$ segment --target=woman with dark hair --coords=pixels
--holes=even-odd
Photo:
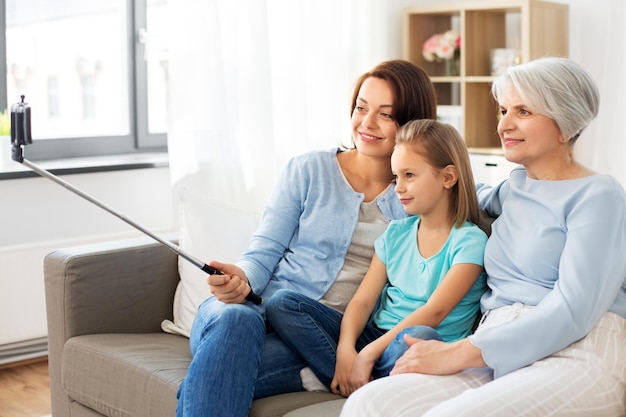
[[[381,63],[358,80],[352,102],[352,148],[312,152],[293,158],[287,165],[264,209],[260,224],[248,248],[235,265],[211,261],[211,266],[222,271],[225,275],[210,275],[208,280],[213,296],[200,305],[191,331],[190,346],[193,357],[186,377],[179,390],[178,417],[247,416],[253,399],[281,393],[304,390],[300,372],[307,365],[266,326],[264,308],[247,301],[252,291],[266,300],[280,288],[289,288],[339,309],[344,309],[364,274],[373,253],[373,242],[391,220],[406,216],[402,206],[394,194],[390,160],[399,126],[414,118],[436,119],[436,102],[434,88],[426,72],[407,61],[395,60]]]

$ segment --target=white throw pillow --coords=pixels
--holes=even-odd
[[[205,263],[216,260],[233,264],[245,250],[258,225],[260,218],[259,213],[226,205],[202,196],[187,188],[179,187],[179,246],[182,251]],[[188,261],[179,256],[179,273],[181,278],[176,291],[173,308],[173,322],[165,319],[162,323],[162,328],[165,332],[179,334],[188,337],[199,304],[212,295],[206,282],[207,274]]]

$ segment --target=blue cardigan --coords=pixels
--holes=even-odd
[[[260,224],[248,248],[237,263],[245,272],[255,293],[267,298],[280,288],[289,288],[314,299],[320,299],[333,283],[341,269],[358,220],[360,204],[364,199],[364,194],[355,192],[346,181],[340,169],[337,158],[338,147],[327,151],[310,152],[296,157],[289,161],[264,209]],[[394,187],[389,187],[376,201],[383,215],[389,220],[407,217],[405,212],[394,191]]]

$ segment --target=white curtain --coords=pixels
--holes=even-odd
[[[170,105],[169,140],[170,166],[175,187],[183,185],[225,203],[260,211],[287,159],[291,156],[312,149],[322,149],[350,142],[350,97],[356,77],[380,61],[400,56],[400,11],[403,2],[395,2],[393,13],[387,0],[175,0],[170,3],[172,35],[170,49]],[[390,48],[390,24],[396,29],[395,48]],[[395,21],[382,18],[390,15],[396,16]]]
[[[626,3],[622,0],[605,0],[593,2],[586,0],[569,0],[570,8],[570,56],[588,70],[595,80],[600,91],[600,113],[576,143],[576,156],[582,163],[598,172],[613,175],[626,187],[626,33],[623,26],[626,21]]]
[[[286,160],[292,155],[350,142],[349,98],[356,77],[382,60],[401,57],[402,9],[406,6],[433,2],[426,0],[170,0],[171,20],[169,154],[174,188],[182,184],[217,200],[240,207],[260,210]],[[603,0],[599,2],[584,0],[566,0],[570,7],[570,57],[579,62],[590,72],[599,85],[601,96],[601,113],[578,141],[576,151],[579,160],[594,170],[616,176],[626,187],[626,142],[623,135],[626,130],[626,31],[622,30],[626,17],[626,3],[622,0]]]

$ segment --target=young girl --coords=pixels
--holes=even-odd
[[[410,217],[391,222],[384,233],[375,241],[375,252],[368,271],[341,319],[341,314],[290,290],[279,291],[267,304],[267,317],[278,334],[294,351],[299,352],[322,383],[334,392],[346,396],[372,379],[388,375],[396,361],[408,347],[403,340],[404,333],[423,339],[454,341],[470,335],[479,308],[479,300],[486,288],[483,267],[483,253],[488,236],[475,225],[478,221],[478,207],[469,159],[463,139],[452,126],[429,120],[415,120],[398,129],[395,148],[390,162],[396,178],[396,193]]]

